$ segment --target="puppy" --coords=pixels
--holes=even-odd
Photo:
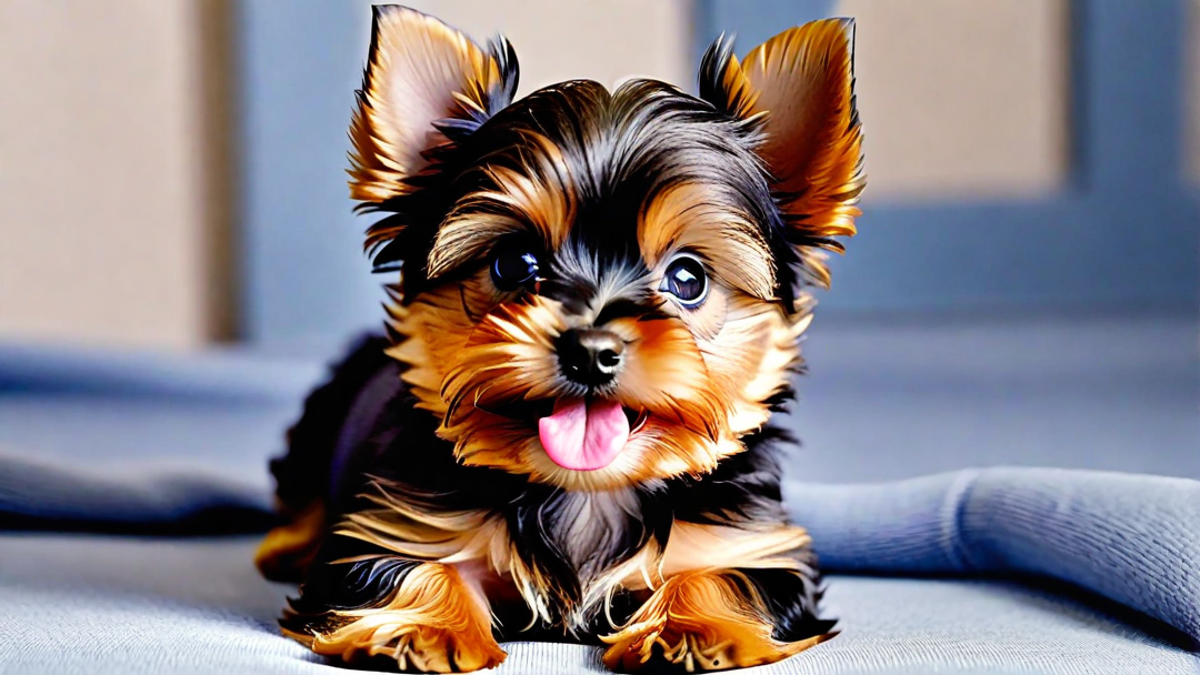
[[[365,339],[310,398],[290,434],[288,454],[272,464],[285,525],[268,534],[257,560],[266,577],[304,582],[281,621],[285,633],[319,653],[349,660],[389,659],[404,670],[451,672],[494,667],[506,658],[497,640],[556,639],[603,644],[605,665],[626,671],[663,661],[699,671],[771,663],[826,640],[834,622],[817,618],[818,578],[806,531],[789,523],[782,506],[777,446],[788,438],[767,421],[791,397],[790,380],[801,364],[798,346],[813,304],[805,288],[829,284],[821,250],[843,250],[836,237],[853,235],[856,200],[864,185],[852,69],[853,23],[828,19],[785,31],[737,60],[731,40],[717,39],[702,59],[697,97],[655,80],[633,80],[612,90],[582,79],[546,87],[514,102],[519,75],[515,51],[502,37],[482,47],[435,19],[401,6],[376,7],[369,59],[351,126],[351,195],[364,211],[382,214],[365,238],[376,269],[397,275],[387,305],[389,337]]]

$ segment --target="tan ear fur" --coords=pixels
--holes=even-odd
[[[367,202],[380,202],[411,191],[405,180],[419,173],[428,163],[423,154],[448,140],[433,124],[448,117],[484,112],[486,94],[496,86],[500,77],[498,63],[467,37],[434,18],[401,6],[378,6],[374,8],[373,34],[369,60],[349,133],[353,144],[349,184],[352,199]]]

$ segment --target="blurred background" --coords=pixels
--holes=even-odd
[[[811,367],[790,423],[806,443],[793,468],[803,477],[830,480],[885,479],[976,464],[1044,464],[1200,476],[1200,0],[508,0],[422,0],[409,2],[482,40],[499,30],[509,36],[521,57],[521,93],[560,80],[585,76],[610,85],[630,75],[650,75],[694,90],[695,68],[704,47],[722,32],[737,34],[739,54],[787,27],[833,14],[858,18],[856,71],[869,179],[858,235],[834,264],[834,289],[822,295],[807,351]],[[31,454],[221,459],[254,482],[266,481],[262,463],[325,361],[356,331],[381,326],[381,278],[372,276],[360,244],[367,220],[353,216],[345,182],[347,127],[369,40],[370,2],[359,0],[0,0],[0,443]]]

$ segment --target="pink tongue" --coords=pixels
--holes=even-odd
[[[555,404],[552,415],[539,419],[539,435],[543,448],[552,461],[566,469],[590,471],[603,468],[612,462],[624,446],[630,434],[629,423],[620,404],[612,401],[575,399],[559,399]]]

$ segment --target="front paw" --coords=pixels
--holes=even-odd
[[[773,627],[768,615],[757,607],[754,599],[745,597],[735,582],[726,574],[710,572],[690,572],[671,578],[655,592],[622,630],[601,639],[610,645],[602,658],[609,669],[630,672],[639,670],[657,661],[676,665],[690,672],[746,667],[775,662],[822,642],[833,635],[819,635],[795,642],[783,642],[772,638]]]
[[[304,632],[285,629],[285,633],[307,645],[318,654],[339,657],[347,662],[383,657],[393,659],[401,671],[439,673],[466,672],[495,667],[504,661],[506,655],[491,632],[490,612],[474,598],[456,569],[450,565],[426,563],[416,565],[386,599],[377,606],[358,609],[336,609],[298,621],[285,620],[286,625],[301,625]]]
[[[505,660],[506,655],[489,633],[485,636],[473,631],[459,632],[443,627],[418,626],[406,623],[387,623],[387,617],[381,617],[383,623],[366,629],[348,645],[336,639],[326,641],[314,640],[313,649],[319,653],[336,654],[349,663],[368,657],[386,657],[394,660],[398,669],[403,672],[438,673],[468,672],[496,667]]]
[[[733,656],[733,644],[731,640],[713,642],[702,633],[680,630],[668,621],[654,621],[630,625],[619,632],[601,639],[610,644],[603,657],[605,664],[611,669],[621,671],[636,671],[658,659],[673,664],[681,666],[689,672],[700,670],[720,670],[737,666]]]

